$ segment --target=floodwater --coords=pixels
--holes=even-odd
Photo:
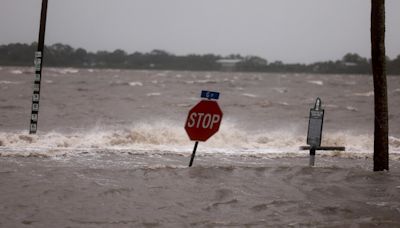
[[[152,71],[111,70],[59,68],[46,68],[43,72],[38,135],[28,135],[33,81],[33,69],[21,67],[0,67],[0,227],[262,227],[374,227],[400,227],[400,127],[400,77],[388,76],[390,130],[390,172],[372,172],[373,135],[373,93],[372,76],[364,75],[263,74],[257,73]],[[201,90],[219,91],[221,95],[218,102],[224,114],[220,130],[209,141],[199,144],[193,167],[187,167],[194,144],[185,133],[184,124],[188,112],[200,99]],[[317,151],[316,167],[308,167],[308,151],[299,151],[299,147],[305,145],[309,111],[317,97],[321,97],[325,115],[322,146],[346,146],[346,151]]]

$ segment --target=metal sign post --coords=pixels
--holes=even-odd
[[[320,147],[321,143],[322,133],[324,115],[324,111],[321,107],[322,103],[321,104],[321,100],[318,96],[315,103],[314,108],[310,109],[309,123],[308,128],[307,140],[307,144],[310,145],[310,166],[314,166],[315,162],[315,152],[317,147]]]
[[[37,130],[38,119],[39,107],[40,93],[42,73],[43,57],[44,43],[46,23],[47,14],[47,10],[48,0],[42,0],[41,17],[40,21],[39,36],[39,40],[38,45],[37,52],[35,52],[35,58],[34,62],[35,66],[35,76],[33,90],[32,103],[32,107],[29,132],[31,134],[35,134]]]
[[[192,166],[195,156],[197,148],[199,142],[197,141],[196,141],[194,146],[190,161],[189,166],[190,168]]]
[[[322,131],[324,116],[324,111],[321,107],[322,102],[320,98],[317,98],[315,103],[314,108],[310,109],[309,124],[308,126],[307,143],[310,146],[300,146],[300,150],[310,150],[310,158],[309,165],[314,167],[315,161],[316,150],[341,151],[345,151],[345,146],[321,146]]]
[[[219,129],[223,114],[216,101],[212,101],[212,99],[219,99],[219,92],[201,91],[201,98],[205,98],[208,100],[202,100],[197,104],[189,111],[185,126],[185,129],[188,135],[191,140],[195,141],[194,149],[193,150],[190,161],[189,166],[190,168],[193,164],[193,163],[199,141],[205,141],[217,132]]]

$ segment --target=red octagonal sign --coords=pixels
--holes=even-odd
[[[217,102],[210,100],[202,100],[189,111],[185,126],[185,129],[190,139],[194,141],[206,141],[219,130],[219,128],[222,118],[223,114]]]

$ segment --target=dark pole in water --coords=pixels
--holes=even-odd
[[[189,162],[189,167],[191,167],[193,163],[195,156],[198,144],[198,141],[196,141],[194,147],[191,157],[190,164]]]
[[[315,165],[315,161],[316,149],[313,145],[311,148],[310,146],[310,155],[309,166],[313,166]]]
[[[49,0],[42,0],[41,16],[40,20],[39,37],[38,47],[37,51],[43,51],[44,49],[45,30],[46,28],[47,10],[48,1]]]
[[[388,130],[389,126],[388,119],[388,109],[387,90],[386,67],[385,42],[385,0],[371,0],[371,44],[372,64],[374,91],[374,108],[375,112],[374,125],[374,171],[378,171],[389,170],[389,161],[388,138]]]
[[[48,0],[42,0],[41,15],[40,21],[39,36],[37,51],[35,54],[35,75],[34,88],[32,100],[32,108],[30,124],[30,129],[29,134],[35,134],[37,130],[39,107],[40,91],[42,74],[43,56],[44,45],[45,33],[46,26],[47,10]]]

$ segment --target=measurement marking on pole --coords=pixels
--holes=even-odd
[[[35,83],[34,86],[33,90],[35,91],[33,92],[39,92],[40,90],[40,84],[39,83]]]
[[[35,66],[35,70],[38,71],[42,70],[41,69],[41,65],[42,61],[41,62],[41,57],[35,57],[35,61],[34,62]]]
[[[35,75],[33,89],[32,103],[32,107],[30,123],[30,134],[32,134],[36,133],[37,129],[38,115],[39,110],[40,92],[41,81],[42,61],[42,53],[41,51],[37,51],[36,53],[35,51],[35,61],[34,59],[35,67]]]
[[[45,35],[47,11],[48,0],[42,0],[41,13],[40,20],[39,35],[37,51],[35,52],[34,59],[35,73],[33,89],[32,104],[31,116],[30,120],[29,131],[30,134],[35,134],[37,130],[38,126],[38,117],[39,109],[40,93],[41,81],[42,77],[43,57],[44,43]]]
[[[33,121],[37,121],[38,117],[38,115],[36,114],[31,114],[31,120]]]
[[[35,82],[40,82],[41,78],[41,74],[37,73],[35,75]]]
[[[33,103],[32,107],[32,111],[38,111],[39,109],[39,104],[37,103]]]
[[[33,94],[32,100],[35,102],[38,102],[39,100],[39,94]]]
[[[37,129],[37,124],[36,123],[32,123],[30,126],[30,131],[35,131],[36,133]]]

